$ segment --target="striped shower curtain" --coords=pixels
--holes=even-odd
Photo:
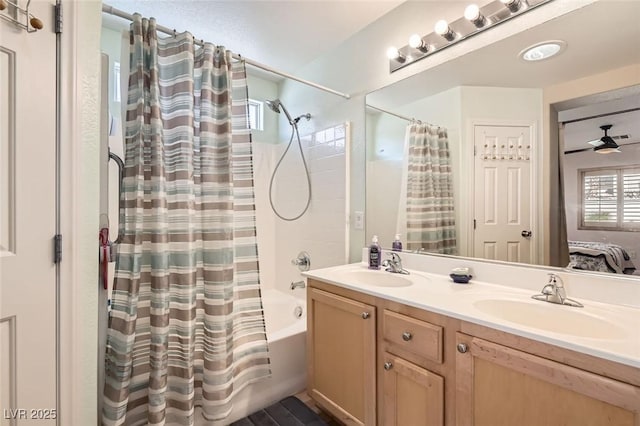
[[[424,249],[425,251],[446,254],[457,254],[456,241],[453,182],[447,129],[427,124],[413,123],[409,125],[407,133],[408,157],[406,208],[406,217],[407,235],[406,248],[410,250]]]
[[[125,236],[118,249],[107,344],[103,425],[193,425],[197,406],[207,420],[224,418],[232,408],[233,396],[246,385],[270,374],[263,313],[259,287],[251,147],[247,113],[247,90],[244,63],[233,61],[229,52],[210,44],[198,49],[188,33],[164,39],[157,38],[155,21],[136,16],[130,34],[130,72],[125,134],[124,213],[121,222]]]

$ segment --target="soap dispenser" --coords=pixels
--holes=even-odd
[[[400,239],[400,234],[396,234],[395,237],[395,239],[392,244],[392,251],[402,252],[402,243]]]
[[[382,256],[382,250],[379,244],[377,235],[373,235],[372,242],[369,248],[369,269],[380,269],[381,258]]]

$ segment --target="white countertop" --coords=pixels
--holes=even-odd
[[[568,296],[584,304],[584,308],[564,306],[531,299],[532,292],[527,289],[515,288],[473,280],[468,284],[456,284],[447,276],[409,270],[411,275],[399,275],[415,281],[413,285],[402,287],[384,287],[366,284],[361,280],[347,279],[351,271],[370,271],[363,263],[352,264],[308,271],[302,275],[349,289],[433,312],[579,352],[640,368],[640,308],[621,306],[574,298],[569,292]],[[478,302],[489,299],[507,300],[535,304],[534,308],[542,313],[535,327],[513,322],[485,312],[478,308]],[[590,330],[577,324],[570,326],[580,330],[579,333],[564,334],[553,331],[555,316],[562,316],[567,322],[567,314],[570,321],[579,321],[581,315],[592,317],[597,323],[601,320],[603,325],[610,324],[612,332],[605,337],[595,338],[590,336]],[[371,273],[390,274],[383,269]],[[577,310],[575,318],[567,310]]]

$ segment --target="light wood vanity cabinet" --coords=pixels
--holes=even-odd
[[[308,393],[319,406],[345,424],[392,426],[511,426],[556,426],[640,426],[640,369],[437,314],[314,280],[309,278],[308,299]]]
[[[479,338],[458,333],[458,352],[456,356],[457,391],[456,396],[457,425],[493,426],[500,425],[538,426],[543,425],[588,426],[640,426],[640,387],[636,386]],[[640,373],[636,370],[636,380]],[[602,367],[596,364],[593,368]]]
[[[443,375],[443,339],[444,327],[426,320],[419,311],[402,305],[382,302],[382,313],[379,317],[379,348],[381,368],[379,372],[383,397],[378,399],[381,424],[386,426],[427,425],[439,426],[444,425],[445,411],[445,379]]]
[[[346,425],[372,425],[376,423],[375,401],[376,307],[368,304],[321,290],[317,288],[310,287],[307,294],[308,306],[307,360],[308,370],[308,394],[320,406]]]
[[[384,352],[383,357],[384,362],[383,366],[384,372],[382,376],[383,399],[382,404],[382,424],[386,426],[427,425],[444,425],[444,378],[436,374],[392,354]]]

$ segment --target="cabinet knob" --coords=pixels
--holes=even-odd
[[[390,362],[385,362],[383,368],[384,366],[384,369],[388,371],[389,370],[393,367],[393,364]]]
[[[413,336],[412,335],[410,332],[404,332],[402,335],[402,339],[407,342],[411,340]]]
[[[459,343],[458,345],[457,343],[457,348],[458,352],[462,353],[466,353],[468,351],[468,347],[467,344],[463,343]]]
[[[364,319],[368,319],[370,315],[368,312],[362,312],[361,317]]]

